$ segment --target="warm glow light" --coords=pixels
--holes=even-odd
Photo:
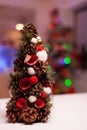
[[[23,29],[24,25],[20,23],[18,25],[17,23],[15,27],[17,31],[18,29],[19,31]]]

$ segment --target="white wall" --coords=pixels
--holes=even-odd
[[[82,12],[78,15],[77,20],[77,39],[76,39],[79,46],[80,47],[82,47],[82,45],[86,45],[85,46],[87,50],[87,25],[86,27],[87,23],[87,10],[86,10]],[[83,23],[84,23],[84,24],[83,25]]]
[[[68,8],[72,8],[77,6],[85,2],[87,2],[87,0],[66,0],[67,2],[67,6]]]
[[[67,6],[69,0],[5,0],[7,1],[0,0],[0,4],[4,5],[8,5],[12,7],[12,6],[24,8],[28,9],[31,8],[29,9],[34,9],[36,13],[36,25],[38,28],[38,30],[39,34],[43,37],[41,38],[45,38],[46,34],[46,30],[49,22],[49,14],[50,10],[54,8],[54,7],[58,7],[60,9],[60,13],[61,17],[62,20],[65,25],[72,25],[72,18],[71,16],[72,12],[68,11]]]
[[[9,75],[7,74],[0,74],[0,98],[4,98],[9,97],[8,87],[9,79]]]
[[[59,7],[62,20],[64,24],[69,26],[73,26],[73,9],[77,8],[79,6],[84,3],[86,3],[87,5],[86,1],[87,3],[87,0],[53,0],[51,1],[53,6],[55,7]]]
[[[47,25],[49,20],[48,15],[48,13],[50,9],[51,3],[50,5],[50,0],[5,0],[7,1],[0,0],[0,4],[4,5],[8,5],[12,7],[13,6],[24,8],[28,9],[31,8],[29,9],[34,9],[36,13],[36,25],[38,28],[38,30],[41,36],[43,36],[43,34],[45,31],[45,29]]]
[[[52,8],[57,7],[61,10],[60,11],[61,18],[64,24],[67,25],[73,26],[73,14],[71,9],[79,4],[83,3],[83,2],[87,1],[87,0],[9,0],[3,1],[5,0],[0,0],[0,4],[5,5],[15,6],[18,7],[34,9],[36,13],[36,24],[38,28],[39,34],[44,38],[45,38],[45,34],[47,26],[49,22],[49,13]]]

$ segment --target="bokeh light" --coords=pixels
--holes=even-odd
[[[20,23],[19,23],[17,24],[16,24],[15,28],[17,28],[15,29],[19,31],[23,29],[24,25]]]
[[[66,43],[64,45],[64,49],[66,50],[70,50],[71,48],[70,44]]]
[[[72,85],[72,80],[68,78],[67,80],[66,78],[64,82],[67,87],[71,87]]]
[[[64,59],[64,63],[67,64],[67,65],[71,63],[71,58],[69,57],[65,57]]]

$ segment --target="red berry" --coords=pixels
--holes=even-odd
[[[30,76],[30,81],[32,85],[36,84],[38,82],[38,78],[36,76],[32,76],[31,78]]]
[[[43,50],[43,46],[39,45],[37,48],[38,51],[42,51]]]
[[[41,98],[44,98],[48,95],[44,92],[41,93]]]

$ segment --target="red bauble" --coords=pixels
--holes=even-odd
[[[38,61],[38,57],[35,55],[30,55],[30,59],[27,61],[26,62],[27,65],[33,65]]]
[[[43,50],[43,46],[39,45],[38,45],[37,49],[38,51],[42,51]]]
[[[16,106],[21,109],[25,108],[27,105],[27,103],[25,99],[23,98],[19,98],[16,102]]]
[[[45,105],[45,103],[42,99],[38,98],[35,103],[35,106],[38,108],[43,108]]]
[[[48,95],[44,92],[41,93],[41,98],[43,98],[43,99]]]
[[[30,81],[32,85],[36,84],[38,82],[38,78],[36,76],[32,76],[31,78],[30,76]]]
[[[24,78],[20,80],[19,85],[22,90],[26,90],[30,88],[31,87],[31,83],[29,78]]]

